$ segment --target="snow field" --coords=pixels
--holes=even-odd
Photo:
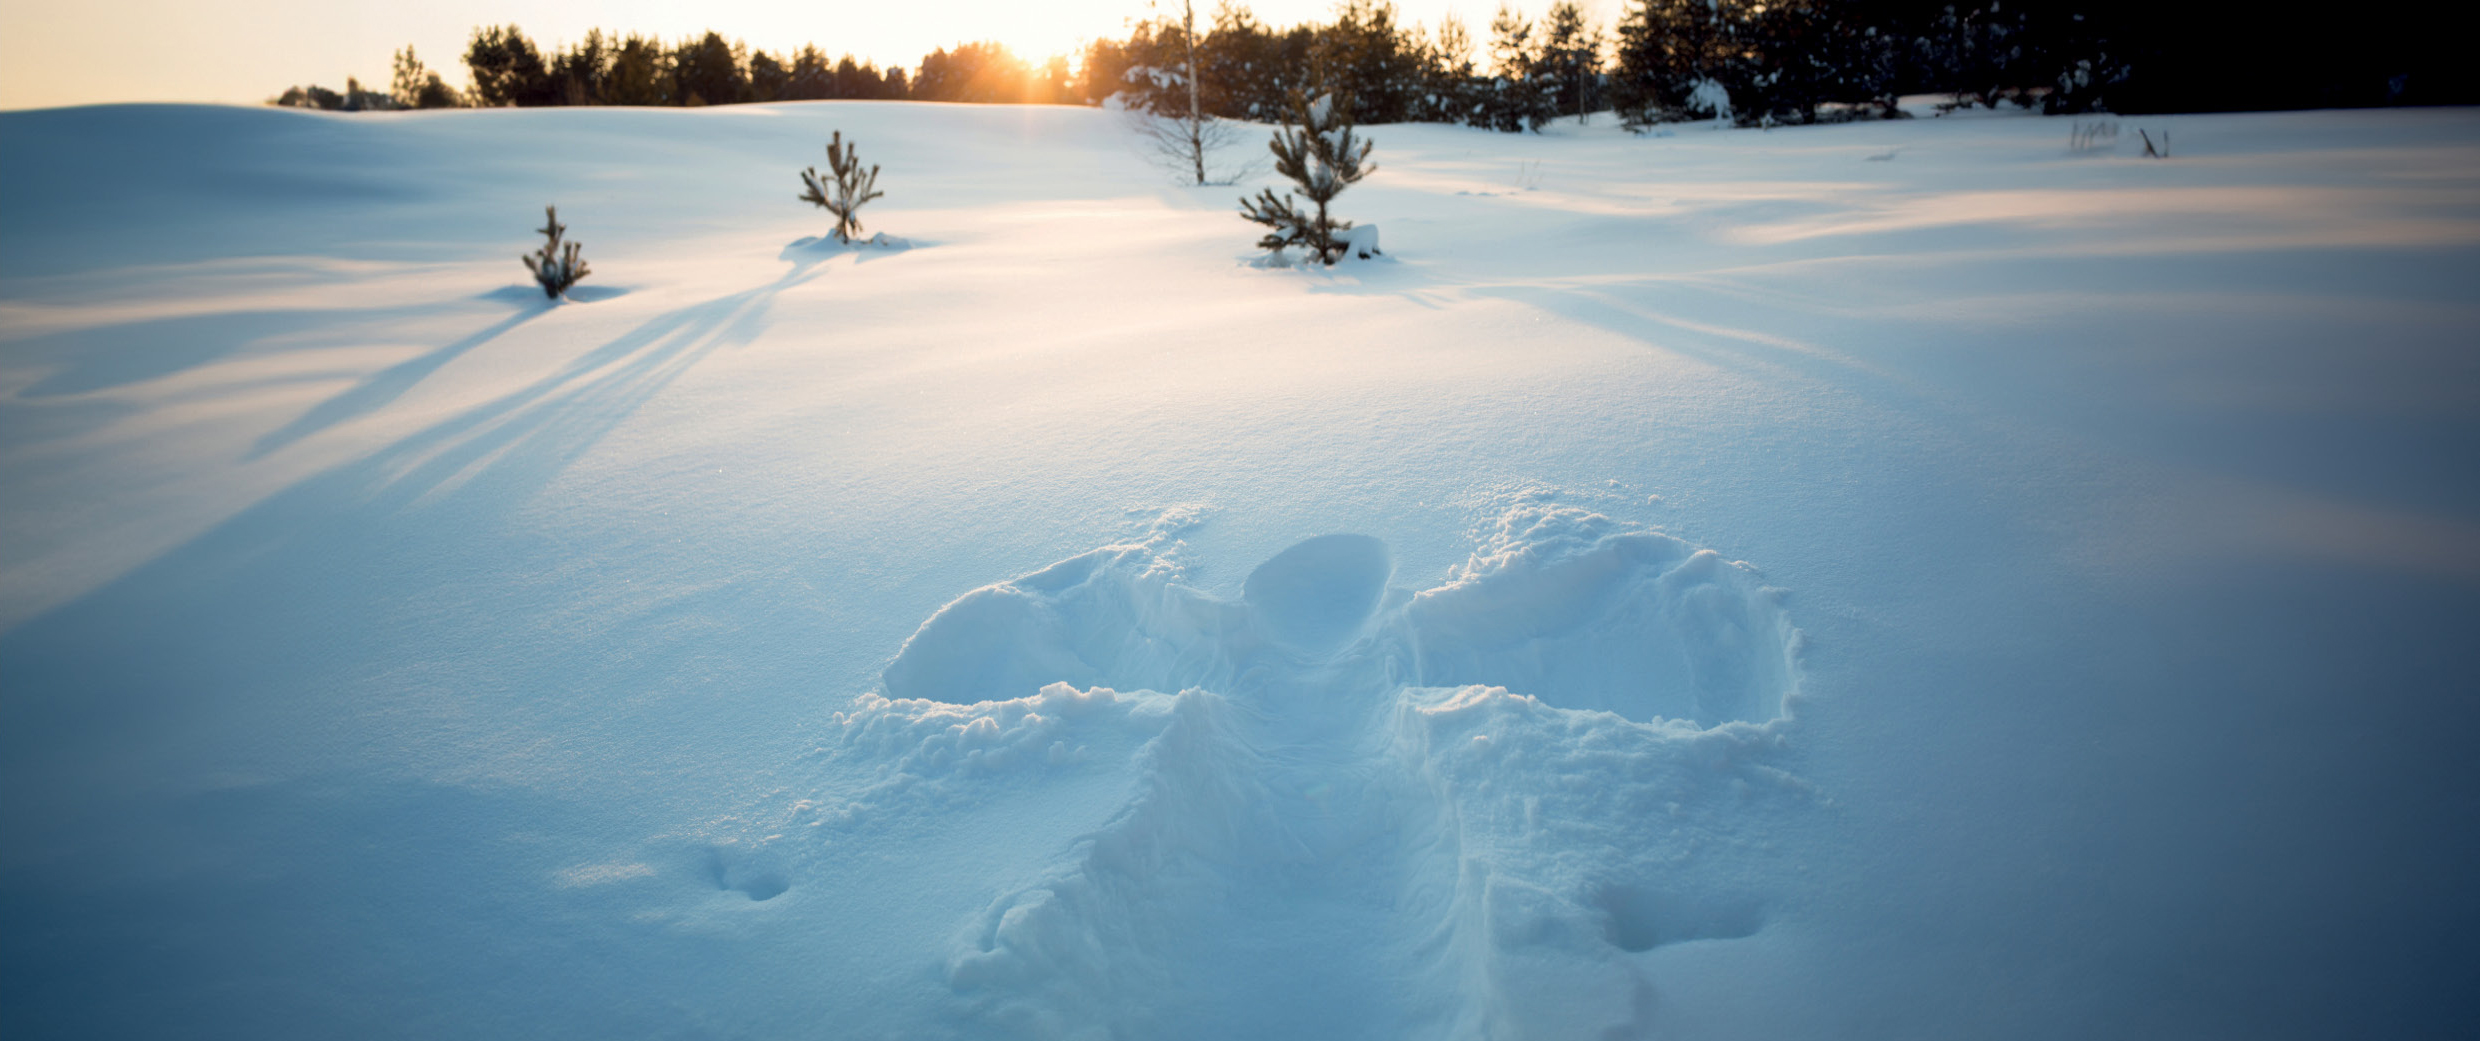
[[[2065,121],[1993,117],[1633,139],[1606,125],[1519,137],[1439,127],[1368,127],[1381,168],[1337,212],[1382,227],[1387,259],[1322,271],[1253,267],[1234,187],[1167,186],[1102,112],[835,103],[699,110],[326,114],[156,105],[0,114],[0,1027],[35,1036],[386,1037],[1391,1037],[2449,1036],[2468,1016],[2480,847],[2463,642],[2480,565],[2474,278],[2480,245],[2480,123],[2463,110],[2173,117],[2177,159],[2072,152]],[[825,218],[791,199],[832,129],[887,169],[864,223],[911,248],[821,249]],[[515,263],[553,202],[597,271],[571,303],[546,305]]]

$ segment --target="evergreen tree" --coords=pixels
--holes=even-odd
[[[749,99],[756,102],[765,102],[791,99],[790,83],[792,71],[778,58],[762,50],[751,52],[748,65],[748,86]]]
[[[521,256],[521,260],[534,275],[548,298],[559,299],[578,281],[590,273],[590,269],[580,254],[580,244],[562,241],[566,226],[556,221],[556,207],[546,206],[546,227],[536,230],[546,236],[546,243],[535,254]]]
[[[1211,26],[1199,43],[1198,71],[1201,107],[1207,115],[1238,119],[1264,119],[1281,110],[1289,68],[1283,58],[1281,39],[1257,22],[1245,6],[1226,0],[1216,10]]]
[[[1958,100],[1992,108],[2003,98],[2023,99],[2027,76],[2025,66],[2038,65],[2038,53],[2027,54],[2022,30],[2026,27],[2020,2],[2012,11],[1994,0],[1986,6],[1945,7],[1921,41],[1929,64],[1947,75],[1942,89],[1955,93]]]
[[[910,96],[901,68],[889,68],[883,75],[873,63],[857,63],[848,53],[839,60],[835,74],[837,97],[859,99],[902,99]]]
[[[454,107],[458,104],[456,92],[446,85],[437,72],[428,70],[409,45],[394,57],[391,93],[397,109],[428,109]]]
[[[1032,73],[1024,102],[1031,104],[1064,104],[1070,101],[1075,84],[1074,70],[1064,55],[1053,55]]]
[[[1739,59],[1741,15],[1747,10],[1742,0],[1640,0],[1624,13],[1619,26],[1613,97],[1629,126],[1640,126],[1662,119],[1712,118],[1730,113],[1732,105],[1723,82],[1730,77],[1730,65]]]
[[[1549,108],[1560,115],[1575,115],[1581,120],[1600,107],[1600,34],[1573,0],[1560,0],[1552,6],[1540,26],[1541,38],[1538,49],[1530,56],[1532,63],[1526,78],[1540,81],[1544,86]]]
[[[613,55],[612,63],[602,91],[605,104],[634,106],[657,106],[678,104],[671,52],[654,39],[632,33],[623,39]]]
[[[1185,113],[1187,106],[1186,46],[1181,27],[1174,22],[1149,22],[1136,25],[1121,53],[1126,63],[1120,74],[1119,103],[1132,111],[1167,117]]]
[[[344,96],[332,90],[314,84],[307,86],[294,86],[268,101],[269,105],[327,111],[341,111],[344,107]]]
[[[608,103],[606,96],[616,57],[610,39],[599,30],[589,30],[584,39],[573,48],[565,49],[554,55],[551,62],[551,73],[556,83],[563,105],[598,105]]]
[[[338,92],[316,85],[292,87],[266,103],[271,105],[329,111],[353,112],[390,110],[398,107],[389,94],[363,89],[356,77],[348,77],[346,91]]]
[[[270,102],[341,111],[454,105],[701,104],[828,97],[1097,104],[1116,95],[1145,110],[1224,118],[1281,119],[1305,84],[1325,82],[1353,101],[1355,121],[1435,120],[1515,130],[1537,128],[1554,115],[1617,107],[1628,124],[1728,115],[1743,122],[1797,122],[1871,112],[1892,114],[1895,95],[1945,91],[1973,104],[2040,103],[2050,112],[2191,110],[2306,106],[2480,102],[2480,81],[2446,24],[2430,18],[2362,19],[2337,30],[2296,20],[2236,16],[2227,4],[2185,5],[2096,0],[1627,0],[1605,70],[1596,31],[1577,0],[1558,0],[1537,26],[1504,6],[1490,24],[1491,59],[1477,71],[1465,27],[1449,18],[1432,35],[1402,23],[1391,0],[1341,0],[1330,22],[1267,28],[1238,0],[1219,0],[1208,30],[1185,1],[1179,25],[1140,23],[1125,40],[1094,40],[1077,75],[1057,59],[1030,66],[993,44],[969,44],[927,55],[918,71],[827,59],[814,45],[789,55],[750,51],[711,32],[673,44],[593,30],[575,47],[543,52],[512,25],[476,28],[463,57],[475,84],[463,97],[404,50],[387,92],[297,85]]]
[[[910,95],[917,100],[982,103],[1020,103],[1027,100],[1029,71],[1022,61],[1001,44],[991,41],[958,44],[953,50],[941,49],[923,58]]]
[[[1356,105],[1350,120],[1360,123],[1398,122],[1406,119],[1412,92],[1419,86],[1392,5],[1381,0],[1344,0],[1338,5],[1335,22],[1318,35],[1318,46],[1312,58],[1313,73],[1337,95]]]
[[[834,70],[827,58],[814,44],[805,44],[792,58],[783,90],[787,100],[819,100],[835,97]]]
[[[742,48],[726,42],[719,34],[709,31],[700,38],[684,41],[675,49],[673,57],[677,104],[689,106],[733,104],[743,100],[748,84],[743,72]]]
[[[343,110],[350,112],[391,110],[396,107],[388,93],[366,90],[359,83],[357,78],[348,76],[344,99]]]
[[[1556,115],[1552,99],[1531,72],[1540,65],[1539,48],[1533,37],[1533,25],[1520,14],[1502,3],[1491,23],[1491,50],[1494,75],[1484,89],[1482,105],[1490,127],[1507,132],[1538,129]]]
[[[1269,187],[1254,199],[1243,198],[1241,216],[1271,229],[1259,242],[1260,247],[1275,252],[1295,245],[1304,247],[1322,263],[1330,266],[1340,259],[1346,246],[1334,233],[1352,228],[1350,222],[1332,220],[1328,205],[1339,193],[1377,168],[1366,162],[1373,143],[1355,138],[1350,114],[1353,105],[1331,93],[1319,93],[1313,100],[1304,92],[1295,95],[1291,123],[1277,129],[1270,143],[1277,171],[1297,185],[1280,198]],[[1305,198],[1315,205],[1314,215],[1302,211],[1293,198]]]
[[[884,195],[873,187],[880,168],[873,164],[865,173],[857,160],[857,148],[847,148],[842,141],[840,131],[836,131],[827,149],[831,176],[823,179],[812,166],[801,174],[805,189],[800,199],[827,209],[837,217],[837,224],[832,234],[839,240],[850,244],[863,229],[855,214],[861,206]]]
[[[1427,121],[1450,123],[1469,123],[1480,115],[1480,94],[1477,88],[1479,78],[1473,57],[1473,41],[1462,19],[1451,12],[1442,18],[1432,42],[1423,55],[1422,67],[1426,75],[1426,109],[1417,118]]]
[[[486,27],[475,30],[464,58],[473,82],[473,92],[478,104],[485,106],[540,106],[558,104],[561,95],[540,53],[515,25],[503,27]]]

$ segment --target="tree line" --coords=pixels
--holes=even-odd
[[[472,107],[529,107],[594,105],[687,107],[781,101],[850,99],[1059,104],[1076,100],[1068,58],[1061,56],[1039,65],[1028,64],[997,43],[967,43],[928,54],[914,70],[859,61],[849,54],[833,59],[813,44],[782,54],[752,48],[711,31],[668,44],[650,36],[589,31],[581,41],[554,49],[539,48],[517,25],[476,28],[462,57],[471,85],[459,92],[407,48],[397,54],[391,85],[387,91],[368,90],[349,77],[344,92],[313,86],[290,88],[269,104],[346,111]]]
[[[1031,63],[990,42],[937,50],[910,69],[829,57],[813,44],[785,54],[750,48],[713,32],[676,41],[592,31],[579,42],[546,51],[514,25],[476,29],[462,58],[472,85],[459,92],[404,49],[387,91],[296,86],[270,103],[345,110],[466,106],[703,105],[840,98],[998,103],[1122,104],[1151,111],[1186,111],[1191,85],[1208,116],[1269,120],[1311,84],[1352,99],[1354,123],[1447,122],[1510,131],[1537,129],[1553,118],[1610,112],[1632,127],[1673,120],[1725,118],[1749,126],[1893,115],[1896,96],[1947,94],[1962,104],[2039,106],[2049,111],[2188,111],[2480,102],[2480,75],[2452,49],[2466,15],[2410,8],[2359,19],[2298,19],[2229,0],[2168,4],[2125,0],[1630,0],[1614,25],[1596,25],[1573,0],[1555,2],[1536,20],[1503,5],[1483,29],[1486,39],[1451,15],[1433,28],[1407,23],[1386,0],[1341,0],[1330,20],[1277,28],[1262,23],[1238,0],[1224,0],[1200,29],[1173,17],[1136,23],[1124,38],[1093,40],[1078,57]]]
[[[1178,19],[1139,24],[1126,39],[1094,42],[1083,56],[1085,101],[1115,94],[1152,112],[1185,112],[1192,44],[1198,101],[1206,116],[1264,120],[1282,112],[1289,93],[1322,83],[1354,99],[1356,122],[1446,121],[1502,130],[1535,129],[1554,118],[1610,112],[1629,125],[1718,117],[1753,126],[1891,115],[1901,95],[1947,95],[1957,104],[2036,106],[2051,112],[2109,111],[2134,113],[2480,102],[2480,66],[2459,53],[2469,14],[2409,6],[2355,18],[2307,18],[2233,0],[1631,0],[1613,25],[1598,25],[1572,0],[1553,3],[1537,20],[1502,4],[1479,38],[1452,15],[1433,28],[1410,25],[1384,0],[1342,0],[1330,21],[1274,30],[1227,0],[1191,38]]]

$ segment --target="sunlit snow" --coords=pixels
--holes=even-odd
[[[12,1038],[1754,1038],[2423,1036],[2468,1023],[2480,920],[2480,785],[2467,652],[2480,564],[2480,115],[2442,110],[2130,118],[2115,148],[2035,115],[1630,136],[1604,118],[1523,136],[1439,126],[1364,126],[1379,170],[1333,204],[1385,250],[1332,268],[1261,263],[1236,205],[1263,182],[1193,189],[1164,179],[1114,112],[840,101],[690,110],[560,109],[343,114],[130,105],[0,114],[0,1033]],[[835,130],[884,168],[861,243],[836,244],[797,180]],[[551,204],[594,271],[567,302],[547,302],[518,261]],[[2175,159],[2142,158],[2135,129],[2176,132]]]

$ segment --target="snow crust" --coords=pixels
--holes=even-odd
[[[2480,614],[2479,117],[2459,110],[2130,118],[2116,146],[2079,150],[2069,122],[2024,114],[1634,138],[1605,120],[1519,136],[1435,126],[1362,128],[1382,169],[1337,199],[1337,218],[1387,228],[1384,262],[1264,266],[1228,187],[1167,184],[1105,111],[833,102],[703,109],[331,114],[177,105],[0,112],[0,1037],[697,1037],[1968,1038],[2456,1036],[2473,1018],[2480,800],[2467,636]],[[869,244],[828,245],[796,174],[837,129],[885,166]],[[550,305],[516,262],[552,203],[596,274]],[[2142,159],[2134,129],[2175,132],[2176,159]]]

